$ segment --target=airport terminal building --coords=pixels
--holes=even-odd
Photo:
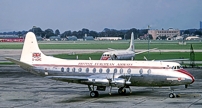
[[[148,30],[148,34],[152,35],[153,39],[154,40],[158,39],[158,37],[166,36],[167,38],[171,38],[175,36],[180,36],[180,30],[176,29],[173,29],[171,28],[167,30],[162,30],[164,29],[160,30]]]

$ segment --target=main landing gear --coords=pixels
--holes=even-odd
[[[122,95],[126,94],[126,89],[123,87],[122,87],[118,89],[118,93]]]
[[[93,97],[98,97],[99,95],[98,91],[94,91],[94,86],[91,88],[89,84],[88,86],[90,93],[90,97],[95,98]]]
[[[92,84],[92,88],[89,84],[88,86],[90,93],[90,97],[94,98],[99,96],[99,95],[98,91],[93,90],[95,89],[93,85]],[[127,94],[126,93],[126,88],[129,88],[131,94],[132,92],[130,88],[131,87],[120,87],[118,90],[118,94],[123,95]],[[111,88],[109,94],[111,95]]]
[[[90,97],[94,97],[92,98],[97,97],[99,96],[99,95],[98,91],[91,91],[90,93]]]

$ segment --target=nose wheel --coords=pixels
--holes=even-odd
[[[169,98],[175,98],[176,96],[176,94],[174,93],[170,93],[169,96]]]

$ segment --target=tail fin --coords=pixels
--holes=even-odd
[[[132,31],[131,35],[131,39],[129,48],[126,50],[133,51],[134,51],[134,33]]]
[[[35,34],[32,32],[28,32],[26,35],[22,51],[20,61],[24,62],[25,63],[31,64],[35,62],[39,62],[42,61],[42,57],[46,56],[40,51],[40,50],[38,46],[38,45]]]

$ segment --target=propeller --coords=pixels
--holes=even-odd
[[[144,58],[147,62],[147,59],[144,55]]]
[[[109,95],[111,95],[112,85],[114,83],[116,85],[114,81],[115,73],[114,71],[112,78],[110,78],[108,79],[110,88],[109,89]]]

